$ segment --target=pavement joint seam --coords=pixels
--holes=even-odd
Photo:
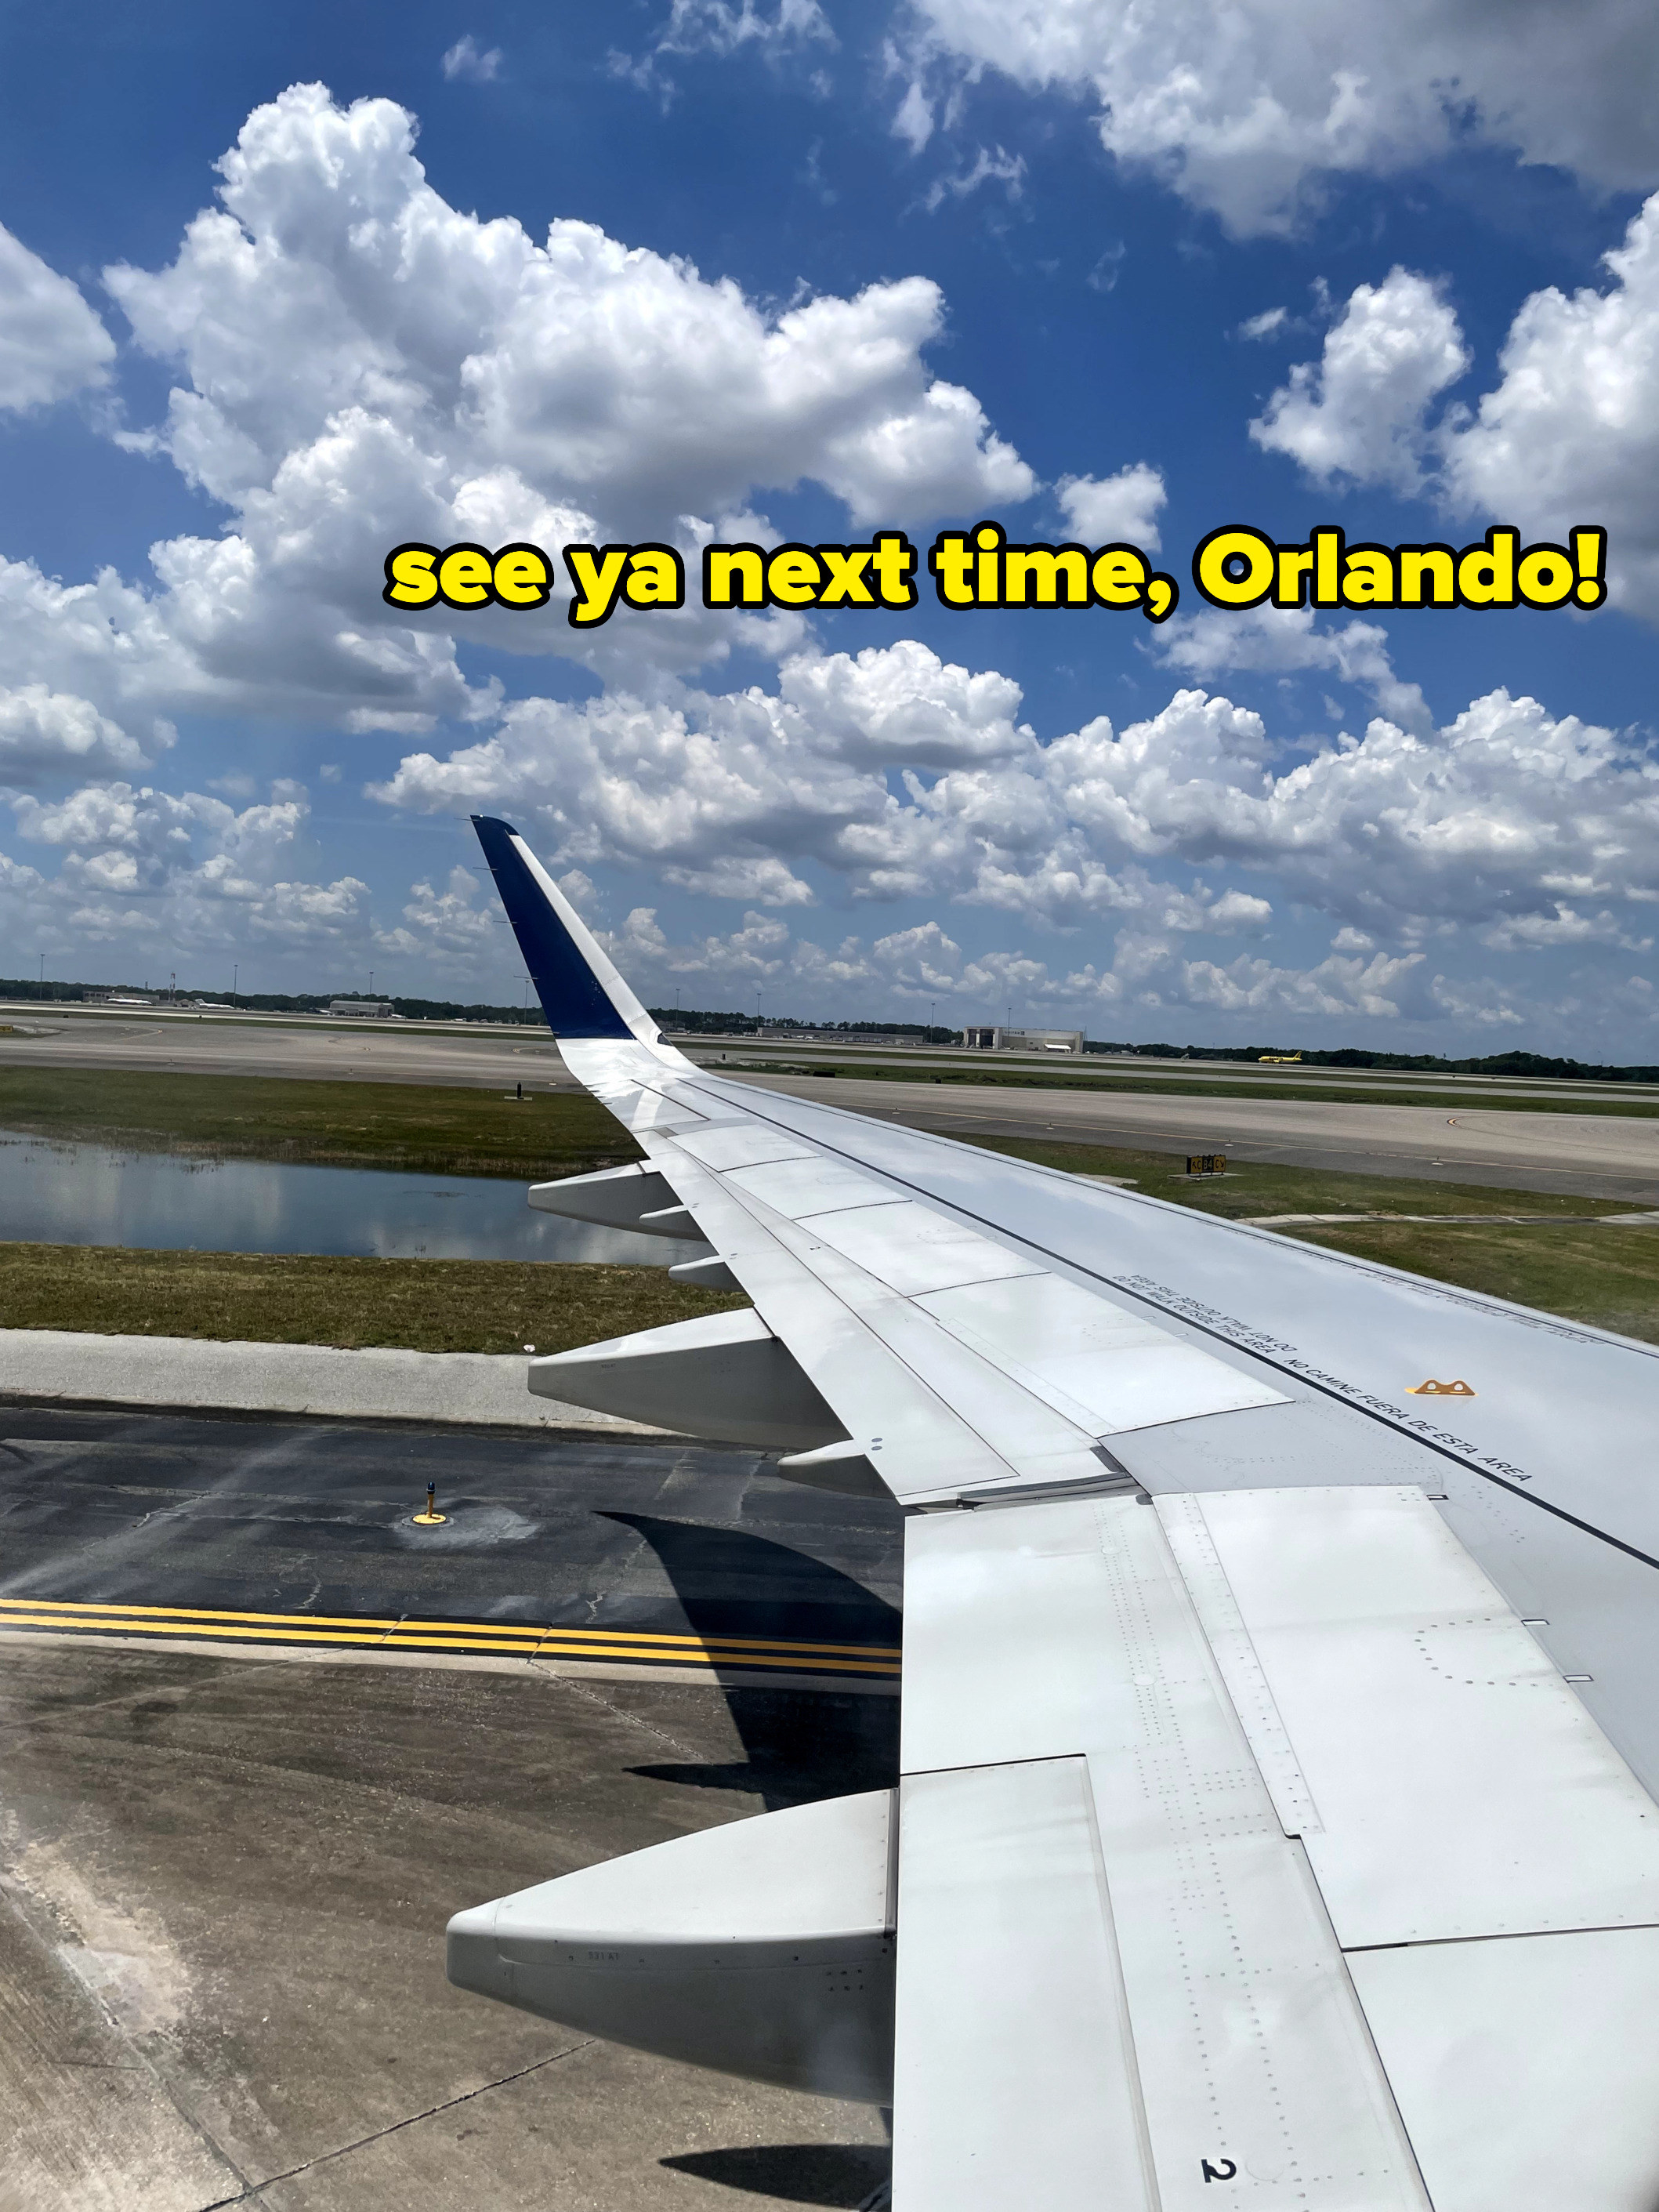
[[[696,1763],[700,1756],[696,1748],[686,1745],[658,1725],[639,1716],[628,1713],[576,1678],[567,1674],[555,1674],[552,1679],[567,1683],[574,1694],[602,1707],[615,1717],[655,1737],[685,1759]]]
[[[142,1683],[111,1697],[37,1712],[21,1718],[0,1723],[0,1736],[30,1732],[52,1726],[71,1716],[77,1720],[86,1715],[130,1705],[140,1698],[156,1696],[158,1686],[154,1682]],[[136,1650],[167,1653],[170,1647],[161,1643],[134,1640],[129,1647]],[[8,1877],[0,1873],[0,1895],[8,1888]],[[161,1686],[189,1690],[187,1682]]]
[[[245,2186],[235,2195],[216,2199],[199,2208],[198,2212],[223,2212],[226,2208],[252,2202],[272,2186],[304,2176],[318,2166],[348,2155],[421,2122],[453,2110],[497,2088],[514,2083],[592,2046],[595,2039],[589,2039],[459,2095],[402,2118],[353,2142],[326,2150],[295,2166],[252,2183],[233,2166]]]

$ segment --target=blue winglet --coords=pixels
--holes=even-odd
[[[538,880],[526,847],[510,825],[495,818],[471,817],[553,1035],[573,1039],[653,1037],[656,1030],[578,918],[550,884]]]

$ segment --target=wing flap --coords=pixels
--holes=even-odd
[[[963,1411],[943,1370],[924,1375],[884,1333],[870,1327],[870,1309],[879,1300],[896,1311],[903,1302],[854,1269],[844,1282],[830,1279],[820,1252],[818,1267],[809,1264],[813,1241],[790,1222],[756,1214],[753,1204],[684,1154],[665,1147],[661,1156],[716,1251],[744,1285],[768,1326],[787,1344],[803,1370],[897,1495],[1014,1481],[1018,1473]],[[1066,1428],[1061,1444],[1086,1456],[1086,1442]]]
[[[769,1164],[779,1161],[814,1158],[811,1147],[802,1139],[774,1129],[750,1116],[715,1123],[700,1130],[688,1131],[678,1140],[683,1149],[696,1161],[717,1171]]]
[[[1108,2186],[1169,2212],[1217,2203],[1217,2182],[1238,2182],[1252,2203],[1289,2211],[1322,2202],[1353,2212],[1425,2212],[1427,2201],[1299,1842],[1285,1836],[1222,1686],[1157,1516],[1133,1498],[1101,1498],[919,1518],[908,1532],[902,1766],[895,2172],[945,2171],[950,2188],[902,2200],[927,2206],[1098,2205]],[[994,2065],[1008,2069],[1023,2106],[1016,2138],[1029,2154],[1024,2187],[1001,2155],[1012,2121],[978,2118]],[[1000,2192],[975,2193],[970,2163],[945,2149],[936,2115],[948,2105],[991,2149]],[[1115,2143],[1113,2162],[1084,2168],[1070,2148],[1085,2132]],[[1095,2064],[1079,2081],[1074,2039],[1085,2010]],[[1049,2072],[1044,2022],[1060,2022],[1070,2055]],[[914,1898],[927,1901],[921,1925],[937,1939],[915,1942]],[[963,1956],[945,1956],[952,1929]]]
[[[1057,2212],[1109,2201],[1124,2212],[1157,2212],[1158,2203],[1098,1850],[1085,1761],[1079,1758],[909,1777],[900,1794],[899,1962],[895,2059],[894,2203],[910,2212],[999,2212],[1038,2202]]]
[[[1345,1948],[1659,1923],[1659,1812],[1540,1646],[1418,1489],[1364,1486],[1236,1492],[1160,1500],[1158,1508],[1220,1655],[1227,1630],[1214,1613],[1218,1565],[1249,1650],[1234,1646],[1235,1700],[1264,1771],[1273,1771],[1281,1726],[1318,1819],[1305,1832],[1310,1859]],[[1252,1658],[1272,1698],[1272,1721],[1259,1716],[1244,1672]]]
[[[786,1218],[797,1221],[844,1207],[868,1207],[876,1194],[897,1200],[901,1194],[887,1192],[861,1171],[817,1153],[804,1153],[772,1164],[741,1167],[725,1171],[727,1182]]]
[[[1356,1954],[1350,1967],[1437,2212],[1650,2212],[1659,2199],[1659,2039],[1652,2033],[1659,1975],[1659,1931],[1645,1929],[1407,1947]]]

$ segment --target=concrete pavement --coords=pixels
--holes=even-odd
[[[757,2212],[858,2204],[887,2169],[878,2113],[697,2072],[574,2034],[451,1988],[443,1977],[443,1927],[450,1912],[626,1850],[805,1797],[880,1785],[890,1776],[892,1701],[636,1683],[342,1666],[283,1666],[180,1652],[7,1644],[0,1671],[0,2202],[8,2212],[198,2212],[234,2205],[293,2212]],[[763,1789],[746,1762],[733,1703],[750,1738],[768,1733],[775,1749]]]
[[[887,2168],[879,2114],[700,2073],[593,2042],[447,1986],[442,1929],[452,1911],[689,1830],[896,1778],[897,1700],[857,1683],[690,1682],[673,1669],[616,1671],[299,1656],[270,1665],[252,1644],[204,1652],[167,1642],[160,1619],[145,1641],[0,1632],[0,2202],[4,2212],[198,2212],[242,2203],[273,2212],[757,2212],[860,2203]],[[783,1483],[759,1453],[617,1437],[558,1437],[276,1419],[164,1416],[0,1406],[0,1609],[43,1596],[170,1608],[286,1607],[320,1622],[338,1608],[420,1613],[896,1641],[900,1522],[896,1509]],[[453,1518],[428,1533],[408,1518],[434,1477]]]
[[[528,1359],[520,1357],[336,1347],[27,1329],[0,1329],[0,1399],[7,1395],[139,1407],[239,1410],[546,1430],[585,1430],[641,1435],[660,1433],[616,1417],[530,1395],[526,1382]]]

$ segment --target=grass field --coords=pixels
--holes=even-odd
[[[636,1160],[639,1151],[605,1109],[582,1093],[539,1094],[520,1103],[481,1088],[278,1079],[168,1073],[0,1068],[0,1129],[119,1147],[210,1157],[544,1180]]]
[[[578,1264],[368,1259],[139,1250],[0,1243],[0,1327],[362,1347],[398,1346],[426,1352],[520,1352],[528,1344],[545,1354],[744,1304],[742,1298],[672,1283],[663,1268]]]
[[[1373,1224],[1353,1228],[1306,1227],[1282,1232],[1338,1250],[1650,1342],[1659,1343],[1659,1229],[1563,1223],[1544,1225],[1423,1227]]]
[[[1294,1212],[1555,1213],[1566,1218],[1630,1211],[1629,1202],[1411,1178],[1358,1175],[1293,1165],[1235,1163],[1222,1177],[1188,1177],[1182,1171],[1185,1155],[1060,1141],[976,1137],[961,1138],[960,1142],[1080,1175],[1097,1174],[1127,1177],[1144,1194],[1237,1220]]]

